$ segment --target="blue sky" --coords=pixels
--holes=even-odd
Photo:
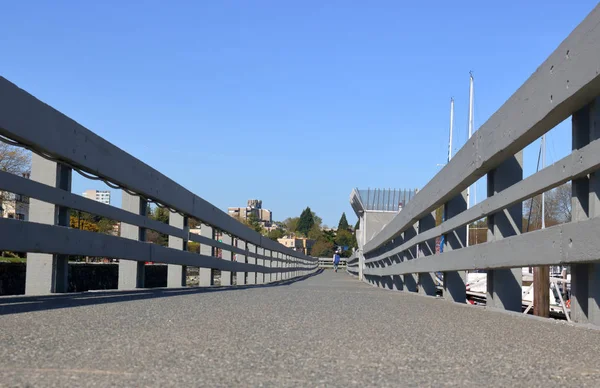
[[[248,198],[260,198],[278,220],[297,215],[308,205],[332,227],[345,210],[351,222],[356,220],[347,200],[353,187],[423,187],[446,160],[450,96],[456,98],[456,148],[465,141],[467,129],[468,73],[471,69],[476,77],[475,126],[481,126],[597,4],[592,0],[480,1],[327,1],[128,1],[0,1],[2,20],[0,74],[219,207],[244,205]],[[548,163],[567,154],[570,144],[567,122],[549,134]],[[525,153],[526,176],[535,169],[538,145],[530,146]],[[73,191],[102,187],[76,178]]]

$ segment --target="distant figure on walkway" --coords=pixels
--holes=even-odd
[[[334,254],[333,259],[333,263],[334,271],[337,272],[339,263],[340,262],[340,258],[339,251],[336,251]]]

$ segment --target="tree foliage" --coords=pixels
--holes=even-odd
[[[152,215],[153,216],[149,217],[157,221],[168,224],[169,223],[170,211],[166,208],[157,207],[152,211]]]
[[[253,213],[252,213],[247,217],[246,221],[246,225],[247,225],[252,229],[256,231],[256,232],[263,233],[264,230],[262,225],[260,221],[257,216]]]
[[[291,234],[296,232],[297,230],[298,225],[299,217],[288,217],[290,218],[286,218],[283,222],[284,227],[287,232]]]
[[[201,223],[196,219],[191,217],[189,217],[188,220],[188,225],[190,229],[195,229],[199,228]]]
[[[355,235],[347,230],[340,230],[338,229],[335,240],[336,245],[344,248],[341,254],[342,257],[349,257],[352,252],[352,248],[357,248],[357,241]]]
[[[330,242],[333,244],[335,244],[335,239],[336,235],[334,231],[330,230],[328,230],[322,232],[322,237],[320,237],[326,241]]]
[[[343,213],[338,224],[338,230],[347,230],[349,229],[349,225],[344,211]]]
[[[335,241],[337,245],[342,246],[353,247],[353,240],[354,242],[353,234],[346,230],[338,230],[337,232]]]
[[[308,235],[307,237],[312,240],[316,240],[320,239],[323,233],[318,225],[315,224],[308,233]]]
[[[301,233],[304,236],[308,236],[309,231],[312,229],[315,224],[313,214],[309,206],[302,213],[299,219],[297,227],[297,232]]]
[[[313,217],[313,221],[316,226],[321,227],[322,223],[322,218],[318,216],[315,212],[311,211],[312,217]]]
[[[328,257],[333,255],[334,246],[333,242],[328,241],[324,239],[320,239],[316,241],[311,250],[311,255],[315,257]]]
[[[117,225],[116,221],[103,217],[90,214],[90,213],[73,210],[70,214],[70,227],[87,231],[96,232],[107,234],[115,234],[115,225]]]
[[[571,183],[566,183],[546,193],[544,201],[545,207],[544,211],[545,215],[545,222],[546,226],[551,226],[571,221]],[[531,200],[524,201],[524,214],[523,231],[528,231],[536,230],[541,228],[542,214],[542,196],[538,195]]]
[[[31,153],[23,148],[11,146],[0,141],[0,171],[2,171],[21,176],[28,174],[30,172],[31,162]],[[0,210],[2,207],[2,202],[14,199],[14,194],[0,190]]]
[[[268,238],[272,240],[276,241],[284,236],[284,231],[280,229],[274,229],[270,231],[269,232],[267,235]]]
[[[98,224],[88,219],[78,217],[77,213],[73,214],[73,212],[70,216],[70,227],[72,228],[79,229],[92,232],[98,232],[99,230]]]
[[[165,208],[156,207],[152,209],[150,206],[147,212],[147,216],[152,219],[164,223],[169,223],[169,210]],[[160,233],[156,231],[148,229],[146,232],[146,241],[159,245],[164,246],[168,246],[168,235]]]
[[[22,175],[30,172],[31,160],[31,153],[23,148],[12,146],[2,142],[0,142],[0,170],[11,174]]]
[[[359,229],[360,227],[360,219],[358,219],[354,227],[354,229],[355,231]]]

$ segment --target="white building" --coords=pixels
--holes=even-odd
[[[86,190],[82,195],[83,197],[95,200],[102,203],[109,205],[111,204],[111,195],[110,191],[90,190]]]
[[[27,221],[29,220],[29,198],[18,194],[7,193],[5,192],[0,192],[0,215],[4,218],[10,218],[22,220]]]
[[[29,205],[30,201],[29,197],[4,191],[0,191],[0,217],[29,221]],[[23,173],[22,176],[27,179],[31,178],[29,173]]]

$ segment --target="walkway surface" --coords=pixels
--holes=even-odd
[[[0,386],[151,386],[271,386],[338,387],[359,386],[596,386],[600,379],[600,332],[548,320],[544,321],[454,304],[442,300],[377,289],[341,273],[326,272],[291,284],[233,290],[202,291],[198,289],[74,294],[41,298],[0,298]]]

